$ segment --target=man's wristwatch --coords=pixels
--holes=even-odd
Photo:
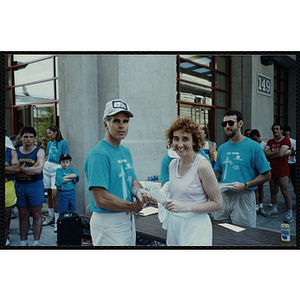
[[[247,190],[248,189],[248,185],[246,181],[244,184],[245,185],[244,189]]]

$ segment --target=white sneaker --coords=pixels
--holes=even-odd
[[[284,222],[286,223],[290,223],[294,222],[294,220],[293,216],[288,215],[287,214]]]
[[[42,225],[45,226],[49,225],[50,224],[54,223],[54,216],[50,217],[49,215],[45,220]]]
[[[55,223],[54,228],[54,232],[57,233],[57,223]]]

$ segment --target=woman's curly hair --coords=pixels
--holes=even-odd
[[[190,118],[186,116],[181,118],[176,119],[173,123],[166,131],[167,144],[168,148],[172,148],[173,142],[173,133],[178,130],[183,130],[184,132],[191,133],[193,138],[193,149],[196,153],[197,152],[204,146],[205,142],[205,134],[203,130],[201,129],[200,125],[190,119]]]

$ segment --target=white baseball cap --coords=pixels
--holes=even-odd
[[[104,112],[103,118],[104,120],[107,116],[111,116],[116,114],[120,112],[126,112],[129,117],[133,117],[133,115],[129,110],[129,106],[126,102],[121,99],[115,99],[106,103],[105,111]]]

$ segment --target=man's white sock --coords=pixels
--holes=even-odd
[[[59,213],[54,213],[55,218],[55,222],[56,224],[59,216]]]
[[[54,208],[48,208],[49,217],[53,217],[54,215]]]

